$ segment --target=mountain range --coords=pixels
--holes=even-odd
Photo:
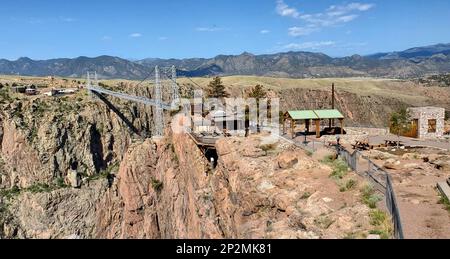
[[[450,73],[450,44],[438,44],[430,46],[413,48],[398,52],[381,53],[365,56],[356,55],[338,58],[333,58],[322,53],[304,52],[291,52],[262,55],[254,55],[246,52],[239,55],[220,55],[209,59],[203,58],[181,59],[163,59],[151,58],[137,61],[133,61],[111,56],[101,56],[93,58],[81,57],[70,59],[33,60],[28,58],[21,58],[15,61],[0,59],[0,74],[9,75],[43,76],[82,77],[89,71],[95,71],[103,78],[142,79],[149,75],[155,66],[168,67],[173,65],[177,67],[179,76],[198,77],[221,75],[246,75],[301,78],[321,77],[377,77],[406,79],[407,78],[416,78],[431,74]]]

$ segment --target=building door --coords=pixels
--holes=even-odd
[[[405,137],[418,138],[419,136],[419,120],[416,119],[412,121],[412,125],[411,130],[407,136]]]

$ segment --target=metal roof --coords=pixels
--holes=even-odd
[[[303,111],[290,111],[288,112],[290,117],[294,120],[306,120],[315,119],[319,119],[319,118],[316,113],[312,110],[305,110]]]
[[[343,119],[344,117],[340,111],[336,110],[304,110],[302,111],[289,111],[288,113],[290,117],[294,120],[308,120],[327,119]]]
[[[340,111],[336,110],[316,110],[315,112],[320,119],[343,119],[344,117]]]

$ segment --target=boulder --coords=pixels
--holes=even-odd
[[[287,152],[280,155],[279,156],[277,160],[278,164],[278,167],[281,169],[289,169],[295,166],[299,161],[297,157],[290,152]]]
[[[401,166],[401,162],[394,159],[388,159],[384,164],[384,168],[394,170],[398,170],[402,169]]]

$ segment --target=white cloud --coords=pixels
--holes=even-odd
[[[195,31],[202,32],[214,32],[221,31],[225,30],[223,28],[215,27],[199,27],[195,29],[197,30]]]
[[[112,40],[112,37],[110,36],[103,36],[102,39],[103,41],[107,41]]]
[[[354,20],[360,16],[358,15],[345,15],[347,16],[342,16],[337,18],[336,21],[338,23],[346,23]]]
[[[295,8],[292,8],[287,5],[284,1],[285,0],[277,0],[277,5],[276,10],[279,15],[286,17],[298,18],[300,15],[299,11]]]
[[[143,36],[141,33],[133,33],[129,35],[131,38],[139,38]]]
[[[261,30],[260,33],[263,34],[269,34],[270,32],[270,30]]]
[[[305,36],[310,34],[318,30],[318,28],[314,27],[292,27],[288,29],[289,33],[289,35],[296,37],[301,36]]]
[[[309,50],[317,50],[321,48],[326,47],[334,46],[336,43],[332,41],[322,41],[320,42],[311,42],[295,43],[291,43],[283,46],[282,45],[281,50],[287,51],[286,50],[296,51],[301,50],[311,49]]]
[[[336,5],[330,6],[327,10],[327,14],[330,16],[338,16],[347,14],[353,11],[361,11],[359,12],[367,11],[371,9],[376,6],[373,4],[353,3],[349,3],[351,4],[343,5]]]
[[[308,35],[314,32],[320,31],[322,28],[335,26],[351,22],[359,17],[359,13],[367,11],[375,7],[374,4],[356,2],[343,5],[332,5],[323,12],[310,14],[305,13],[301,13],[296,9],[288,6],[284,0],[276,0],[276,10],[279,15],[294,18],[303,21],[304,25],[292,27],[288,29],[289,35],[296,37]]]
[[[162,36],[158,38],[158,40],[163,41],[169,40],[168,39],[168,37]]]

